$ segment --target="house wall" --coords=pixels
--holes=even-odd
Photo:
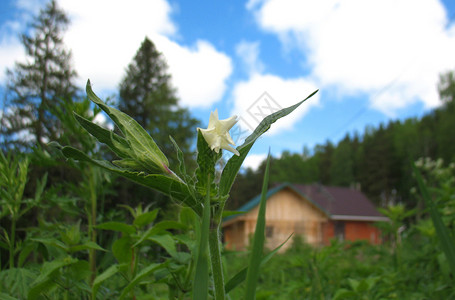
[[[292,233],[303,236],[307,243],[317,245],[321,244],[323,239],[321,224],[327,221],[326,217],[321,211],[308,201],[289,189],[284,189],[271,196],[267,201],[266,214],[266,247],[270,249],[274,249],[286,240]],[[224,236],[227,249],[243,250],[248,245],[249,241],[255,230],[257,215],[259,207],[256,207],[244,215],[237,217],[235,221],[224,227]],[[281,249],[281,251],[292,245],[292,241],[288,241]],[[241,222],[244,224],[243,228],[238,227],[234,229],[234,224]],[[235,233],[239,235],[234,238]]]
[[[344,223],[344,234],[343,239],[351,241],[362,240],[366,240],[373,244],[378,244],[382,243],[380,230],[378,228],[374,227],[372,222],[360,221],[338,221]],[[322,229],[323,233],[323,244],[328,245],[331,239],[335,237],[335,221],[330,221],[323,225]]]
[[[345,239],[350,241],[361,240],[366,240],[373,244],[378,244],[381,242],[381,238],[379,229],[373,226],[372,222],[350,221],[345,221]]]

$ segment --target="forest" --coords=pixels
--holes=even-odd
[[[292,153],[288,151],[284,151],[279,158],[272,158],[272,165],[270,177],[271,182],[286,182],[306,184],[319,183],[326,185],[360,188],[379,208],[401,203],[410,209],[420,205],[412,194],[412,188],[415,184],[412,176],[411,162],[424,158],[438,161],[446,167],[455,162],[455,148],[453,130],[455,123],[455,83],[453,71],[441,75],[438,87],[440,98],[444,105],[419,118],[410,118],[403,121],[391,121],[387,124],[381,124],[378,128],[366,127],[362,135],[357,133],[347,135],[337,144],[328,141],[324,144],[315,146],[312,150],[304,147],[301,153]],[[260,193],[261,180],[265,165],[264,161],[257,171],[249,169],[240,174],[232,194],[231,208],[234,209]]]
[[[438,89],[442,105],[424,116],[366,128],[362,134],[347,134],[337,145],[329,141],[312,149],[303,148],[301,153],[283,152],[280,157],[268,157],[257,170],[239,168],[255,141],[279,118],[290,113],[306,100],[267,117],[263,126],[252,134],[228,162],[222,162],[220,148],[231,151],[222,145],[212,146],[202,132],[194,129],[202,123],[179,103],[164,56],[146,36],[119,82],[117,94],[108,99],[98,99],[89,82],[85,91],[75,84],[78,73],[71,64],[71,51],[65,47],[62,36],[70,21],[55,1],[50,1],[35,19],[31,31],[23,34],[22,41],[28,60],[7,71],[3,112],[0,123],[0,299],[356,299],[454,299],[455,245],[453,236],[455,228],[455,72],[441,74]],[[268,185],[283,182],[305,184],[310,183],[357,188],[366,194],[390,221],[379,225],[382,231],[384,244],[375,246],[362,241],[353,242],[333,240],[329,247],[311,248],[302,237],[295,237],[286,253],[278,253],[278,249],[263,249],[265,211],[259,219],[251,248],[246,252],[225,251],[222,247],[220,227],[223,217],[234,214],[236,209],[255,196],[265,192]],[[217,115],[214,124],[230,124],[230,120],[219,120]]]

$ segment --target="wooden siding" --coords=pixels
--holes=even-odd
[[[327,217],[317,208],[307,200],[302,198],[301,196],[289,189],[284,189],[271,196],[267,201],[266,216],[266,247],[272,249],[278,246],[288,238],[292,234],[302,236],[308,244],[319,245],[323,242],[322,224],[327,222]],[[255,230],[258,207],[255,207],[249,212],[226,223],[224,227],[224,238],[227,249],[234,250],[243,250],[248,244],[250,238]],[[290,241],[281,249],[284,250],[292,244],[292,241]]]

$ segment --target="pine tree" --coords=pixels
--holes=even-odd
[[[169,138],[171,135],[185,155],[190,159],[191,153],[191,145],[195,137],[198,121],[191,117],[188,110],[179,106],[175,90],[170,83],[171,76],[167,71],[167,64],[162,54],[158,52],[153,42],[145,38],[132,61],[127,68],[126,73],[119,86],[119,109],[134,118],[140,125],[146,129],[169,160],[171,167],[175,169],[176,159],[175,149]],[[164,196],[125,181],[121,181],[118,191],[119,202],[128,199],[128,204],[132,205],[132,199],[136,203],[140,202],[147,203],[151,202],[156,206],[163,208],[167,207],[171,201]],[[187,158],[185,162],[193,161]],[[190,168],[195,166],[186,166]]]
[[[8,81],[7,86],[8,99],[5,116],[2,121],[2,130],[4,141],[9,143],[9,146],[23,146],[28,147],[36,143],[42,145],[51,140],[56,140],[62,131],[57,118],[48,109],[63,99],[73,97],[77,92],[77,88],[73,82],[76,77],[76,73],[70,65],[71,53],[64,48],[62,34],[70,22],[66,15],[57,5],[55,0],[53,0],[40,12],[31,25],[31,34],[22,34],[22,42],[26,50],[27,58],[26,63],[16,63],[14,70],[7,70]]]
[[[196,131],[197,120],[191,117],[187,109],[179,107],[175,89],[171,85],[170,81],[171,77],[167,72],[167,64],[162,54],[158,52],[153,42],[145,38],[135,56],[133,60],[128,67],[125,75],[120,85],[120,98],[119,109],[131,116],[142,126],[149,132],[166,156],[172,161],[175,156],[175,151],[173,146],[169,139],[169,135],[173,137],[184,153],[189,153],[190,147],[194,139]]]

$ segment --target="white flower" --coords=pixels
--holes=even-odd
[[[229,134],[229,130],[237,123],[237,116],[233,116],[227,119],[223,120],[219,120],[218,113],[217,109],[215,112],[211,112],[208,127],[207,129],[198,128],[201,132],[205,140],[211,149],[218,153],[219,153],[220,149],[224,149],[234,153],[235,155],[239,156],[240,154],[237,150],[229,145],[236,145]]]

